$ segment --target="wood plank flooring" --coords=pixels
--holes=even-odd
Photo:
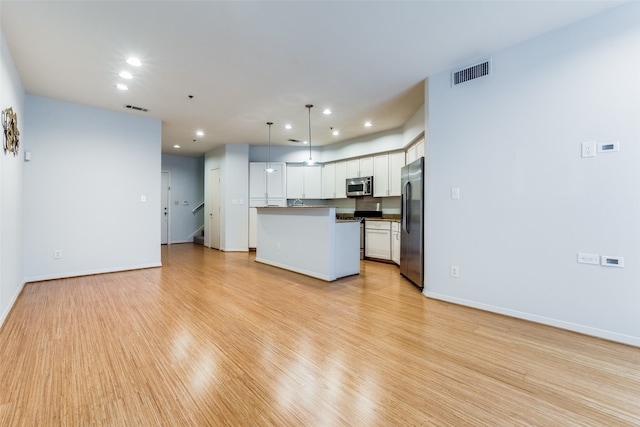
[[[27,284],[0,333],[0,426],[551,426],[611,426],[640,425],[640,349],[426,298],[414,286],[401,277],[395,265],[363,261],[360,275],[328,283],[254,262],[255,254],[220,252],[192,244],[163,246],[163,268],[159,268]]]

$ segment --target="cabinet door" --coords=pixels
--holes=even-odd
[[[346,161],[347,177],[345,178],[350,178],[359,177],[360,170],[360,166],[359,159],[352,159]]]
[[[424,157],[425,153],[424,146],[424,138],[416,143],[416,158]]]
[[[348,178],[347,173],[347,161],[340,161],[335,163],[335,198],[346,198],[346,179]]]
[[[303,168],[304,172],[304,177],[303,182],[304,186],[303,191],[303,197],[307,199],[322,199],[322,166],[306,166]]]
[[[406,156],[406,164],[408,164],[412,162],[417,159],[416,149],[416,145],[412,145],[407,149]]]
[[[374,170],[373,157],[364,157],[359,159],[360,177],[373,176],[374,174]]]
[[[374,156],[373,186],[374,190],[373,195],[375,197],[385,197],[389,195],[389,156],[385,154]]]
[[[248,248],[257,248],[257,209],[253,207],[249,207],[249,237]]]
[[[369,229],[365,229],[365,256],[370,257],[388,260],[391,259],[390,242],[390,230]]]
[[[284,163],[273,163],[272,161],[271,166],[276,171],[272,173],[266,174],[266,186],[269,199],[274,198],[278,199],[282,199],[286,198],[286,168]]]
[[[322,172],[322,194],[324,199],[332,199],[336,197],[336,175],[335,177],[336,163],[328,163],[323,165]]]
[[[287,174],[288,178],[286,184],[286,198],[291,199],[299,198],[303,198],[304,186],[304,168],[302,164],[287,164],[286,166]]]
[[[266,198],[266,174],[265,169],[267,164],[263,162],[251,162],[250,164],[249,171],[250,175],[249,180],[249,190],[250,198]]]
[[[401,196],[401,170],[404,165],[405,167],[405,153],[400,151],[401,152],[389,153],[389,189],[388,196]],[[375,188],[375,182],[374,185]]]

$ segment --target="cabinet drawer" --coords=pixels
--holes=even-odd
[[[389,230],[391,229],[391,223],[388,221],[372,221],[366,220],[365,223],[365,228],[368,229]]]

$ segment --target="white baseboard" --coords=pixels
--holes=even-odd
[[[26,283],[27,282],[22,282],[22,283],[18,288],[14,295],[12,297],[8,305],[5,310],[2,314],[0,318],[0,329],[4,324],[4,323],[7,318],[24,287]]]
[[[477,302],[441,294],[428,292],[425,287],[422,294],[427,297],[453,303],[478,309],[530,321],[592,336],[633,346],[640,347],[640,337],[636,337],[609,331],[547,317],[505,308]]]
[[[134,270],[158,267],[162,267],[162,263],[150,263],[148,264],[142,264],[130,266],[126,266],[103,269],[87,270],[63,273],[56,273],[48,275],[26,277],[25,282],[36,282],[40,281],[51,280],[74,277],[78,277],[98,274],[102,274]]]

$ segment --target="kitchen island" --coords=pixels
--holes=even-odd
[[[328,281],[332,281],[345,276],[360,274],[360,221],[336,221],[336,208],[324,206],[297,206],[293,207],[257,207],[257,232],[256,261],[296,272]]]

